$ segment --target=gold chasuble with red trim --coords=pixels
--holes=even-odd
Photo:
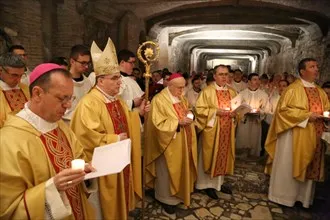
[[[232,175],[234,171],[235,151],[235,123],[229,115],[223,116],[217,116],[216,114],[218,109],[224,109],[231,108],[231,99],[235,97],[236,93],[233,89],[229,88],[226,90],[217,90],[215,83],[213,83],[202,90],[196,102],[195,108],[196,118],[196,124],[198,129],[201,133],[200,135],[202,148],[204,172],[211,174],[211,178],[226,175]]]
[[[118,142],[119,138],[118,134],[122,133],[126,133],[132,142],[131,151],[131,164],[124,168],[122,172],[115,174],[105,176],[98,178],[99,188],[99,195],[103,218],[105,220],[124,219],[128,219],[128,212],[134,209],[136,204],[136,200],[140,199],[142,195],[141,166],[141,142],[140,119],[138,111],[129,111],[125,102],[118,97],[114,100],[110,102],[105,97],[97,88],[93,88],[90,92],[83,97],[77,106],[72,118],[71,127],[78,139],[84,145],[84,151],[90,161],[95,147],[101,147],[113,143]]]
[[[0,196],[1,200],[0,213],[0,219],[44,219],[46,210],[46,182],[60,171],[70,167],[70,161],[73,159],[81,158],[86,160],[82,147],[69,127],[62,121],[57,122],[58,127],[50,132],[43,134],[33,127],[29,122],[17,116],[8,115],[8,118],[0,132],[1,143],[0,152]],[[72,208],[72,214],[62,219],[64,220],[84,220],[95,219],[95,214],[93,208],[88,201],[83,189],[83,185],[81,184],[71,188],[65,192]],[[50,206],[54,201],[48,201]],[[59,212],[59,209],[54,212]]]
[[[117,135],[121,133],[127,133],[128,139],[129,137],[129,133],[127,121],[123,108],[119,100],[117,100],[110,103],[106,103],[106,106],[112,121],[115,133]],[[124,185],[125,193],[126,207],[128,211],[129,209],[129,195],[130,175],[130,165],[128,165],[124,168],[123,172],[124,176]]]
[[[62,130],[58,128],[41,135],[40,137],[43,143],[49,158],[51,162],[56,173],[58,173],[63,170],[71,167],[71,162],[74,158],[70,146],[66,137]],[[76,220],[83,220],[84,218],[82,208],[81,199],[78,186],[74,186],[65,191],[66,194],[70,202],[71,207]]]
[[[311,179],[315,181],[320,181],[321,179],[321,170],[322,162],[324,159],[324,155],[325,151],[324,147],[321,142],[321,138],[322,134],[324,131],[324,125],[322,120],[315,120],[317,121],[313,122],[315,128],[316,136],[316,146],[315,153],[313,159],[307,168],[306,175],[306,179]],[[312,112],[317,113],[321,115],[323,114],[323,108],[319,93],[317,89],[318,88],[311,88],[305,87],[305,91],[308,99],[309,107],[309,111]]]
[[[278,136],[292,128],[293,165],[292,163],[293,178],[304,183],[308,179],[316,181],[324,181],[324,148],[321,143],[320,138],[324,129],[323,122],[320,118],[314,122],[308,122],[305,128],[298,126],[301,122],[309,119],[310,115],[314,112],[322,115],[324,111],[329,111],[330,107],[330,104],[327,96],[323,89],[316,85],[313,87],[305,87],[302,80],[298,79],[289,86],[282,94],[277,106],[272,123],[271,123],[265,145],[265,148],[269,156],[266,164],[265,171],[267,174],[271,174],[273,160],[275,156],[277,141]]]
[[[27,86],[23,84],[19,84],[20,88],[7,90],[4,90],[0,88],[0,128],[2,127],[4,122],[6,119],[8,114],[15,114],[17,113],[24,108],[24,104],[28,101],[29,97],[29,93],[28,88]]]

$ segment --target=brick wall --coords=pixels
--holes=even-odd
[[[76,1],[72,0],[64,0],[63,3],[57,3],[57,18],[55,22],[56,23],[55,27],[54,32],[55,37],[53,37],[53,56],[63,56],[68,57],[70,52],[71,47],[76,44],[83,44],[84,28],[84,19],[82,15],[78,14],[76,7]]]
[[[43,61],[43,44],[41,26],[41,16],[40,5],[39,1],[35,0],[26,0],[22,1],[18,0],[8,0],[0,2],[0,12],[1,16],[0,21],[0,27],[8,27],[16,31],[19,34],[15,37],[11,37],[14,44],[22,44],[25,48],[28,54],[29,60],[28,66],[31,68]]]

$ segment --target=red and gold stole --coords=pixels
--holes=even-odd
[[[317,142],[316,150],[313,159],[307,168],[306,175],[306,179],[311,179],[316,181],[320,181],[321,173],[321,165],[322,159],[324,156],[325,150],[324,152],[323,146],[321,142],[321,137],[324,130],[324,125],[322,121],[320,120],[316,120],[318,121],[313,122],[315,127]],[[305,91],[307,95],[309,104],[309,111],[312,112],[317,113],[322,115],[323,113],[323,108],[319,93],[319,91],[315,88],[311,88],[305,87]]]
[[[173,104],[173,106],[177,114],[179,120],[181,120],[187,115],[188,111],[187,107],[185,106],[183,102],[181,102]],[[186,135],[187,144],[188,150],[190,157],[192,157],[192,130],[190,125],[186,125],[188,126],[184,126],[184,131]]]
[[[127,134],[129,138],[129,133],[127,119],[123,108],[119,100],[117,100],[106,104],[107,109],[112,121],[114,128],[115,134],[126,133],[128,133]],[[125,167],[123,171],[124,179],[125,198],[126,206],[127,210],[129,210],[129,196],[130,176],[130,164]]]
[[[26,97],[21,89],[13,89],[11,90],[2,90],[3,93],[5,97],[7,102],[9,105],[11,109],[11,111],[16,113],[20,111],[20,110],[24,108],[24,104],[27,102],[27,98]]]
[[[49,158],[54,168],[56,173],[58,173],[64,169],[70,168],[71,162],[74,158],[73,155],[72,150],[66,137],[64,133],[59,127],[55,129],[40,136],[43,143]],[[80,192],[78,186],[74,186],[65,191],[70,203],[75,219],[79,220],[83,220],[84,216],[82,206]]]
[[[217,154],[215,167],[214,172],[214,177],[224,175],[226,174],[227,164],[227,160],[228,154],[231,148],[231,131],[232,121],[231,116],[228,115],[224,116],[218,117],[220,126],[219,133],[218,153]],[[218,107],[221,109],[230,108],[230,104],[231,98],[229,90],[217,90],[216,92],[218,103]]]

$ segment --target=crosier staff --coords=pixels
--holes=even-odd
[[[151,68],[153,62],[157,61],[157,60],[159,56],[159,49],[160,51],[158,44],[152,41],[147,41],[142,44],[139,47],[137,51],[137,55],[139,60],[143,63],[145,67],[145,71],[144,75],[145,79],[145,96],[146,104],[149,100],[149,83],[151,76],[150,68]],[[146,185],[145,170],[146,168],[145,159],[143,159],[142,164],[143,164],[142,169],[142,219],[144,219],[145,209],[145,183]],[[146,129],[146,122],[144,128],[144,132],[146,135],[147,130]],[[148,114],[145,114],[145,123],[147,120]]]

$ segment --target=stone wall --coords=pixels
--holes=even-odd
[[[329,74],[330,69],[329,64],[329,48],[327,51],[327,41],[330,41],[328,36],[328,40],[319,35],[314,35],[315,31],[311,33],[307,32],[301,34],[294,48],[290,47],[283,47],[281,52],[279,54],[269,57],[267,68],[267,73],[271,75],[275,73],[280,73],[287,72],[293,74],[298,75],[297,66],[300,60],[310,57],[315,59],[318,61],[320,70],[320,83],[330,79]]]

